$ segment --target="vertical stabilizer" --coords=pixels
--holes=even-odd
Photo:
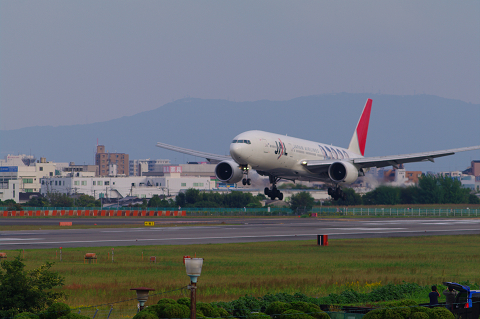
[[[368,130],[370,116],[372,103],[372,99],[367,99],[366,103],[355,130],[348,148],[348,150],[357,154],[364,156],[366,142]]]

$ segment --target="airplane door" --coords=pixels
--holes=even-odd
[[[266,139],[262,138],[261,141],[261,143],[263,146],[264,153],[269,153],[269,147],[270,149],[268,141]]]

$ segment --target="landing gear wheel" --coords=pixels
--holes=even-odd
[[[341,199],[346,200],[346,194],[342,191],[340,187],[337,187],[334,189],[330,187],[329,189],[328,187],[328,196],[329,194],[332,198],[332,199],[336,201],[341,198]]]
[[[248,185],[251,185],[251,180],[249,177],[246,181],[247,186]]]
[[[242,184],[245,186],[247,183],[247,179],[242,179]]]
[[[272,185],[271,189],[270,189],[266,187],[264,191],[265,195],[271,198],[271,200],[275,200],[277,197],[279,200],[283,200],[283,193],[280,192],[276,187],[276,182],[277,182],[281,179],[274,176],[270,175],[269,176],[269,180]]]

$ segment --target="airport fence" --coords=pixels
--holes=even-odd
[[[3,217],[216,217],[252,217],[273,216],[280,217],[285,216],[320,217],[400,217],[408,218],[425,217],[450,218],[472,218],[479,217],[480,209],[426,208],[384,208],[380,207],[372,208],[340,207],[316,207],[309,210],[305,209],[298,209],[294,212],[289,208],[284,207],[244,208],[180,208],[176,209],[168,208],[159,208],[117,207],[102,208],[82,207],[39,207],[25,208],[22,210],[12,210],[6,207],[0,207],[0,218]]]

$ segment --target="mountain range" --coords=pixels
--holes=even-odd
[[[189,98],[181,99],[135,115],[98,123],[63,126],[40,126],[0,131],[0,153],[2,157],[8,154],[31,154],[37,157],[46,157],[48,161],[63,162],[74,162],[78,164],[93,164],[97,140],[109,151],[129,154],[130,159],[159,158],[168,158],[174,163],[205,160],[157,148],[155,142],[162,142],[187,148],[220,154],[228,154],[230,142],[235,136],[243,131],[257,129],[340,146],[347,148],[367,97],[373,99],[373,104],[366,147],[366,156],[390,155],[480,145],[480,105],[428,95],[398,96],[400,95],[340,93],[301,97],[285,101],[274,101],[264,100],[249,102],[238,102],[223,100]],[[463,170],[469,166],[471,160],[480,159],[480,151],[461,153],[438,160],[434,163],[409,164],[405,167],[409,170],[438,171]]]

